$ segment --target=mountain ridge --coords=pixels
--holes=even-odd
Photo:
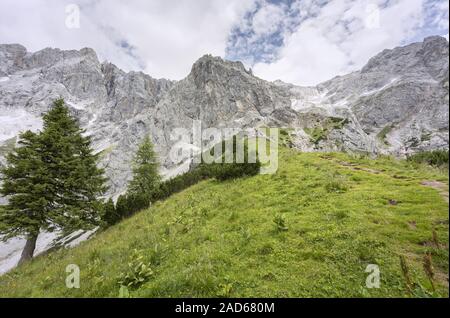
[[[445,38],[433,36],[416,43],[385,50],[370,59],[361,70],[336,77],[315,86],[303,87],[278,81],[270,82],[255,76],[240,61],[229,61],[206,54],[193,63],[190,73],[182,80],[155,79],[142,72],[125,72],[110,62],[100,62],[93,49],[65,50],[48,48],[32,53],[20,44],[1,44],[0,50],[0,120],[20,119],[13,133],[0,130],[0,144],[10,143],[21,129],[38,129],[39,114],[47,111],[53,98],[63,97],[84,128],[92,135],[95,149],[102,152],[102,164],[106,169],[112,188],[110,195],[116,196],[123,191],[130,176],[129,163],[138,143],[145,134],[151,134],[162,163],[162,173],[168,177],[189,167],[174,166],[166,156],[175,142],[169,139],[171,131],[176,127],[191,128],[194,120],[201,120],[205,127],[232,127],[243,128],[263,126],[291,127],[292,145],[302,151],[345,151],[402,156],[419,151],[448,148],[448,107],[444,107],[448,100],[448,43]],[[348,124],[338,129],[328,127],[329,117],[345,118]],[[318,139],[307,131],[319,132]]]

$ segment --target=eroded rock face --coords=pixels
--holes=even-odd
[[[162,172],[169,176],[187,169],[190,165],[176,166],[168,158],[168,153],[176,140],[171,140],[171,134],[175,128],[191,129],[195,120],[201,120],[203,127],[232,127],[241,128],[272,126],[289,128],[293,146],[303,151],[350,151],[393,154],[399,156],[422,150],[448,148],[448,98],[449,94],[448,41],[441,37],[430,37],[419,43],[384,51],[372,58],[360,71],[337,77],[313,87],[301,87],[277,81],[269,82],[256,77],[239,62],[226,61],[206,54],[195,62],[189,75],[181,81],[155,79],[141,72],[124,72],[111,63],[100,63],[93,49],[72,50],[46,49],[32,54],[19,44],[0,45],[0,163],[19,132],[26,129],[38,130],[41,124],[40,115],[48,110],[54,99],[63,97],[82,125],[92,137],[94,148],[102,154],[102,162],[110,181],[109,195],[116,196],[125,190],[130,174],[130,161],[139,143],[146,134],[150,133],[162,163]]]
[[[77,51],[64,51],[57,49],[45,49],[35,53],[28,53],[21,45],[0,45],[0,69],[2,73],[0,84],[0,120],[6,127],[0,128],[0,144],[1,158],[12,147],[6,147],[19,132],[27,129],[38,130],[41,126],[41,115],[49,109],[54,99],[63,97],[73,113],[79,119],[81,124],[93,138],[93,145],[96,150],[102,152],[102,164],[106,169],[107,175],[111,181],[110,195],[118,195],[125,187],[130,169],[130,161],[138,143],[150,129],[147,122],[160,99],[173,85],[172,81],[154,79],[144,73],[136,72],[125,73],[110,63],[99,63],[95,51],[87,48]]]

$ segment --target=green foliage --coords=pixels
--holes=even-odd
[[[232,136],[232,149],[233,159],[231,163],[226,162],[225,153],[226,149],[226,141],[222,141],[222,152],[220,163],[215,163],[208,165],[206,169],[210,171],[209,176],[215,178],[220,181],[223,181],[247,176],[251,176],[256,175],[260,172],[261,164],[257,158],[257,153],[249,153],[248,140],[243,140],[243,158],[242,162],[238,162],[237,153],[237,136]],[[214,157],[214,148],[210,152]],[[251,162],[250,158],[255,158],[255,162]]]
[[[201,181],[211,177],[211,171],[209,170],[207,165],[200,165],[192,170],[180,175],[176,176],[161,183],[158,193],[156,195],[155,199],[159,199],[159,200],[167,198],[173,194],[181,191]]]
[[[412,166],[410,162],[383,157],[374,159],[343,154],[299,153],[290,149],[280,148],[278,172],[272,175],[260,175],[221,182],[209,178],[153,204],[147,209],[128,218],[72,249],[61,249],[42,256],[0,277],[0,297],[117,297],[119,293],[118,277],[128,272],[127,262],[133,259],[134,248],[144,257],[143,264],[152,266],[153,275],[138,287],[128,289],[130,297],[215,297],[228,294],[237,298],[255,297],[431,297],[427,292],[433,289],[423,269],[422,259],[426,252],[432,252],[435,290],[432,297],[448,297],[448,205],[437,190],[419,184],[424,180],[437,180],[448,185],[448,172],[423,166]],[[65,266],[72,263],[78,264],[82,270],[81,289],[65,288]],[[365,283],[368,274],[365,270],[368,264],[379,264],[381,272],[380,288],[367,288]],[[337,194],[326,190],[325,186],[333,175],[342,177],[351,190]],[[411,294],[406,288],[398,253],[404,254],[408,265],[411,281],[416,284]],[[289,229],[276,235],[273,219],[276,214],[285,215]],[[390,205],[387,199],[395,199],[400,204]],[[435,228],[437,240],[432,237]],[[237,216],[230,221],[232,212]],[[415,221],[414,229],[408,225]],[[164,248],[154,248],[161,243]]]
[[[348,189],[347,185],[340,179],[333,179],[335,180],[330,180],[330,181],[326,183],[325,187],[327,191],[328,192],[333,193],[331,192],[338,193],[342,193],[347,191]]]
[[[242,177],[251,176],[258,174],[260,170],[260,163],[258,162],[256,163],[233,163],[225,164],[227,163],[219,164],[215,164],[211,167],[213,170],[213,175],[216,179],[220,181],[224,181],[229,179],[233,179]]]
[[[38,236],[41,227],[46,223],[46,215],[51,206],[54,197],[51,192],[52,187],[48,179],[48,174],[45,168],[39,153],[40,146],[39,142],[38,135],[30,131],[26,131],[19,136],[19,146],[7,155],[7,165],[1,171],[1,179],[3,183],[0,192],[4,196],[10,196],[8,205],[4,206],[0,215],[1,233],[5,239],[17,236]]]
[[[112,199],[110,199],[104,204],[103,209],[103,214],[102,218],[105,223],[106,226],[110,226],[115,224],[121,220],[122,218],[116,209],[114,203]]]
[[[83,131],[79,126],[76,120],[70,116],[69,111],[62,99],[57,99],[50,111],[43,116],[43,131],[37,134],[27,131],[19,136],[19,146],[7,155],[7,165],[1,170],[3,183],[0,193],[10,198],[0,217],[3,239],[19,235],[35,235],[41,230],[52,231],[58,228],[65,235],[79,229],[90,229],[100,223],[101,202],[97,198],[107,189],[104,185],[105,180],[102,169],[97,168],[98,157],[92,153],[90,138],[82,135]]]
[[[0,144],[0,155],[4,156],[8,154],[9,152],[13,151],[16,143],[16,136],[5,141],[4,140],[1,146]]]
[[[434,151],[426,152],[422,152],[409,156],[407,160],[411,162],[418,163],[423,163],[428,164],[434,166],[447,166],[448,168],[449,162],[449,151],[447,150],[436,150]]]
[[[390,133],[394,126],[395,125],[391,125],[393,124],[385,126],[377,135],[377,138],[385,144],[387,145],[389,143],[386,140],[386,136]]]
[[[155,154],[151,140],[149,136],[145,137],[138,150],[134,159],[133,178],[128,186],[128,194],[142,196],[149,198],[149,201],[154,196],[159,187],[160,179],[158,171],[159,164]]]
[[[291,129],[280,128],[279,133],[279,141],[281,145],[288,147],[292,147],[293,145],[289,130]]]
[[[126,272],[120,274],[118,281],[119,285],[128,288],[137,288],[144,283],[150,279],[154,274],[151,268],[150,264],[144,261],[144,256],[138,250],[134,250],[132,257],[130,261],[127,265],[128,265]]]
[[[317,144],[327,136],[327,132],[324,128],[317,126],[316,127],[310,128],[304,128],[304,130],[310,137],[311,142],[317,145]]]
[[[137,212],[144,209],[149,207],[150,203],[150,199],[147,195],[139,194],[124,194],[119,197],[116,203],[115,212],[114,214],[116,217],[113,224],[117,223],[119,221],[131,216]]]
[[[129,183],[127,192],[119,197],[115,207],[111,200],[105,204],[104,209],[103,220],[106,226],[110,226],[130,216],[139,211],[149,207],[152,201],[156,200],[160,194],[160,177],[158,171],[158,163],[150,137],[146,136],[140,145],[133,161],[133,178]]]
[[[130,298],[130,294],[129,289],[125,286],[121,285],[123,286],[120,286],[119,293],[119,298]]]
[[[229,283],[221,283],[223,284],[219,284],[219,290],[217,294],[218,297],[223,298],[230,298],[232,293],[233,288],[233,284]]]
[[[336,130],[342,129],[349,122],[347,118],[333,117],[328,117],[321,123],[311,127],[304,128],[305,133],[307,133],[310,137],[311,142],[318,146],[320,141],[326,139],[331,131]]]
[[[275,225],[276,231],[280,232],[289,230],[288,229],[288,227],[286,225],[286,221],[284,215],[280,214],[278,214],[274,217],[273,221]]]
[[[207,164],[203,162],[188,172],[168,180],[161,183],[160,187],[155,199],[163,199],[168,197],[173,194],[183,190],[203,180],[210,178],[214,178],[221,181],[249,176],[258,175],[261,165],[258,159],[255,163],[249,162],[248,143],[244,142],[244,163],[237,163],[236,156],[237,142],[236,137],[233,137],[233,163],[226,163],[224,158],[225,154],[225,141],[221,143],[222,145],[222,156],[221,163],[215,163]],[[214,148],[209,152],[214,157]],[[255,158],[258,156],[254,153]]]

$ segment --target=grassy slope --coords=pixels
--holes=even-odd
[[[422,257],[426,251],[432,252],[437,284],[436,296],[449,296],[445,281],[448,276],[448,205],[436,190],[420,185],[421,180],[440,180],[448,184],[448,175],[431,169],[414,167],[407,163],[384,158],[375,160],[363,159],[340,154],[302,154],[283,148],[280,153],[280,166],[276,175],[264,175],[222,183],[212,180],[202,182],[124,221],[71,250],[61,250],[37,258],[32,262],[0,277],[0,296],[118,297],[119,291],[118,276],[125,271],[135,249],[151,264],[154,275],[139,288],[131,290],[131,297],[217,296],[243,297],[248,296],[298,297],[352,297],[407,296],[399,260],[400,253],[406,257],[413,280],[431,290],[422,268]],[[366,268],[369,263],[379,264],[381,273],[381,289],[365,289]],[[81,289],[67,289],[65,267],[72,262],[80,266],[81,272]],[[273,218],[280,213],[285,216],[288,231],[277,232]],[[436,229],[441,246],[437,247],[431,243],[433,227]],[[347,191],[333,191],[336,184],[349,186]],[[389,198],[398,201],[396,205],[388,204]]]

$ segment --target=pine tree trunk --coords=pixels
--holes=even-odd
[[[33,256],[36,244],[37,239],[37,235],[33,234],[32,234],[28,236],[25,246],[22,252],[21,257],[19,261],[18,265],[22,264],[27,261],[31,260]]]

